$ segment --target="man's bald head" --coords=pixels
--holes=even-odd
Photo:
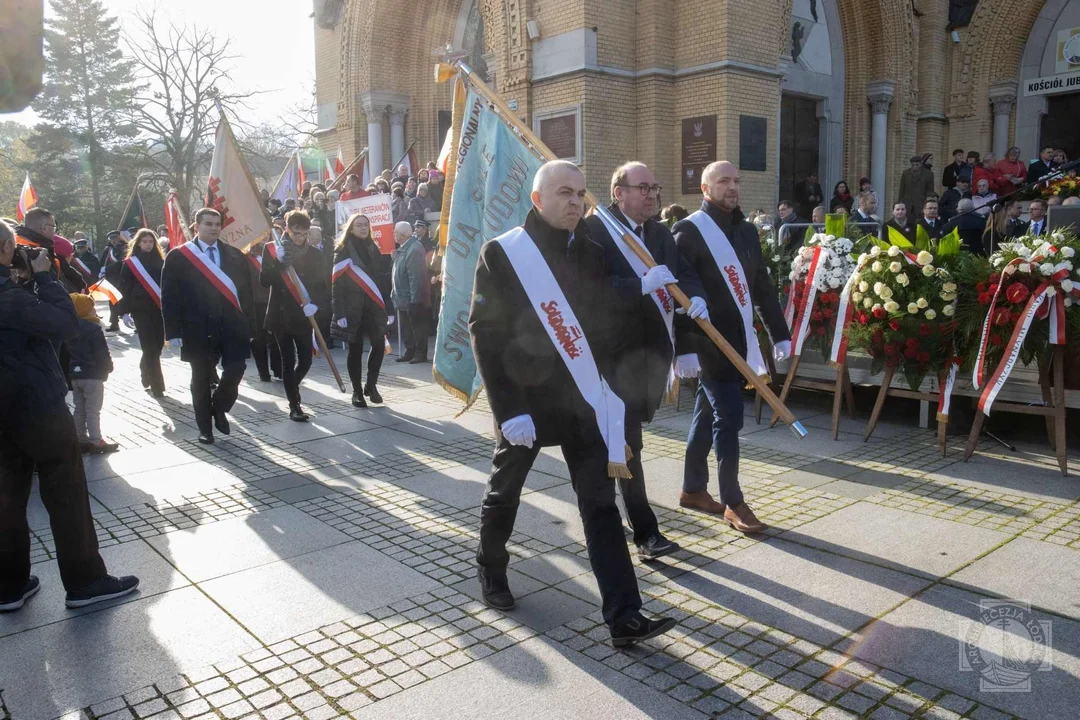
[[[558,229],[572,231],[580,221],[584,211],[585,179],[580,169],[571,162],[560,160],[546,163],[538,170],[534,179],[531,199],[541,217],[550,225]]]
[[[738,206],[740,197],[740,177],[738,168],[732,163],[727,161],[717,161],[707,166],[703,171],[701,188],[704,195],[707,200],[718,207],[729,212],[733,210]]]

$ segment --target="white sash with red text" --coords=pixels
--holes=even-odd
[[[753,310],[747,278],[740,261],[725,233],[706,212],[699,210],[691,214],[688,219],[695,224],[703,238],[730,293],[740,311],[747,348],[747,362],[758,376],[768,376],[768,370],[761,353],[760,346],[753,324]]]
[[[503,249],[533,308],[582,395],[595,412],[598,426],[607,448],[608,458],[608,476],[619,478],[630,478],[627,466],[630,451],[624,438],[625,406],[601,375],[581,326],[556,279],[533,240],[523,228],[519,227],[495,239]]]
[[[295,300],[299,305],[304,306],[310,303],[310,296],[298,274],[293,267],[288,267],[282,274],[282,279],[286,287]],[[269,242],[266,246],[268,252],[280,263],[284,253],[283,247],[277,242]]]
[[[161,306],[161,290],[159,285],[152,277],[145,268],[139,259],[135,257],[128,257],[126,262],[134,275],[147,293],[152,298],[159,309]]]
[[[243,312],[240,305],[236,287],[231,278],[219,267],[208,258],[197,242],[188,242],[174,249],[181,252],[191,263],[239,312]]]
[[[381,308],[385,310],[385,302],[375,282],[365,271],[354,263],[351,258],[347,258],[334,265],[332,276],[334,283],[343,276],[351,280],[372,300]]]

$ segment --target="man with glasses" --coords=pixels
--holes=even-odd
[[[605,247],[609,275],[620,302],[618,323],[620,344],[610,385],[626,405],[626,440],[633,454],[628,464],[632,478],[619,480],[620,490],[639,556],[647,561],[678,551],[679,546],[662,535],[647,496],[641,459],[643,443],[642,424],[651,421],[673,380],[674,335],[673,322],[677,306],[665,289],[665,285],[679,282],[681,290],[694,299],[690,317],[709,317],[703,291],[696,275],[679,253],[670,230],[655,218],[661,189],[650,169],[640,162],[629,162],[615,170],[610,185],[612,204],[608,207],[617,224],[606,223],[598,214],[585,220],[590,236]],[[621,239],[622,233],[633,233],[658,265],[646,272],[644,265]]]
[[[50,267],[50,272],[55,279],[59,279],[59,264],[56,257],[53,242],[53,237],[56,233],[56,225],[54,217],[49,210],[36,206],[27,212],[22,225],[16,227],[16,244],[25,247],[36,247],[45,249],[49,259]]]

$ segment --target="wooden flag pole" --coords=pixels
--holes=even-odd
[[[325,340],[313,316],[308,318],[315,335],[319,349],[327,361],[341,392],[347,393],[346,387],[336,365],[334,360],[326,346]],[[252,190],[256,198],[260,196],[258,187],[241,155],[241,166]],[[236,148],[239,157],[239,150],[229,122],[219,102],[218,108],[230,140]],[[271,241],[275,241],[275,234],[272,220],[264,204],[260,202],[260,206],[268,225]],[[291,280],[299,287],[301,284],[294,268],[290,266],[287,270]]]
[[[807,431],[769,386],[766,379],[760,377],[712,324],[709,320],[698,317],[695,321],[726,358],[731,362],[769,405],[777,416],[790,426],[793,432],[800,438],[807,436]],[[464,63],[458,60],[452,66],[465,75],[470,84],[498,109],[503,118],[530,146],[537,155],[546,161],[558,159],[531,130],[521,123],[513,112],[497,94],[493,91]],[[649,269],[657,264],[648,252],[632,234],[620,233],[623,241]],[[690,299],[675,285],[666,285],[667,292],[684,308],[690,310]],[[597,213],[607,212],[591,193],[586,193],[586,199]]]
[[[339,189],[344,186],[345,181],[352,170],[354,170],[356,166],[368,153],[368,148],[365,147],[357,156],[338,176],[327,188],[327,192],[334,189]]]

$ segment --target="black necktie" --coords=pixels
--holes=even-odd
[[[570,233],[568,240],[566,253],[568,258],[572,258],[574,253],[575,245],[575,237],[574,233]]]
[[[634,228],[634,233],[639,239],[643,239],[643,226],[639,225]]]

